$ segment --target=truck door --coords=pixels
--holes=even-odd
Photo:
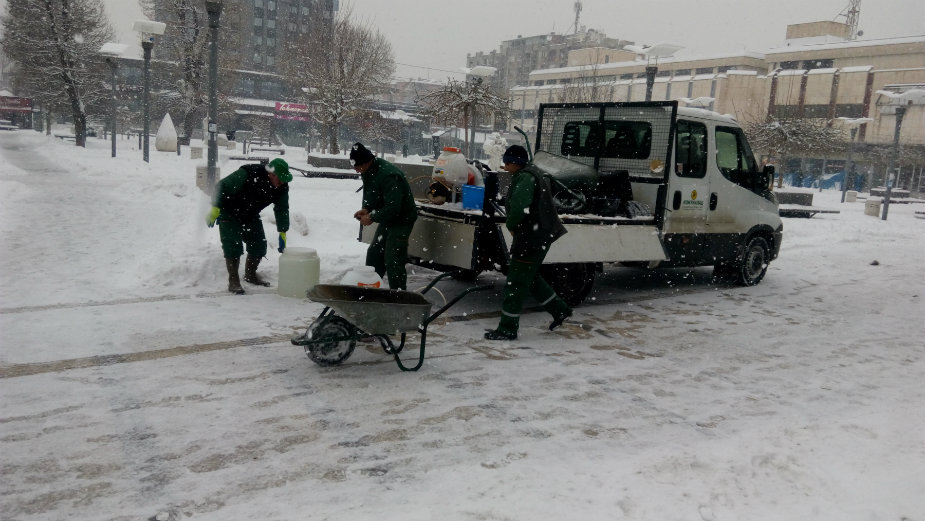
[[[715,130],[716,150],[715,160],[718,171],[721,175],[711,185],[710,203],[707,219],[711,233],[723,235],[740,234],[747,231],[747,223],[740,223],[740,218],[747,213],[755,204],[755,185],[758,179],[758,168],[744,134],[741,128],[717,126]]]
[[[696,264],[704,251],[707,227],[708,200],[711,188],[710,179],[707,175],[709,142],[707,126],[701,122],[679,119],[676,126],[676,140],[674,150],[674,161],[666,204],[669,213],[665,226],[666,241],[669,257],[673,263],[686,264]]]

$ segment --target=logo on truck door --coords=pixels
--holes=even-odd
[[[697,200],[698,194],[696,189],[692,189],[688,198],[682,201],[682,209],[699,209],[703,208],[703,200]]]

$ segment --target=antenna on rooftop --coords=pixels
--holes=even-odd
[[[849,0],[849,4],[845,8],[837,17],[845,17],[846,21],[845,22],[849,29],[848,40],[856,40],[858,36],[863,33],[858,31],[858,21],[860,10],[860,6],[861,0]]]
[[[580,28],[580,24],[579,21],[580,17],[580,13],[582,10],[582,2],[579,0],[575,0],[573,8],[575,12],[575,21],[573,27],[574,29],[573,34],[577,34]]]

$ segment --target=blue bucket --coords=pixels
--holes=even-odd
[[[484,192],[484,186],[464,185],[462,187],[462,209],[483,210]]]

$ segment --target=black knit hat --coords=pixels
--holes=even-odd
[[[519,145],[511,145],[504,153],[501,160],[505,163],[509,163],[521,165],[527,165],[529,157],[527,150],[523,147]]]
[[[362,143],[357,142],[353,146],[349,155],[350,160],[352,165],[362,165],[370,161],[374,160],[375,157],[373,153],[366,148]]]

